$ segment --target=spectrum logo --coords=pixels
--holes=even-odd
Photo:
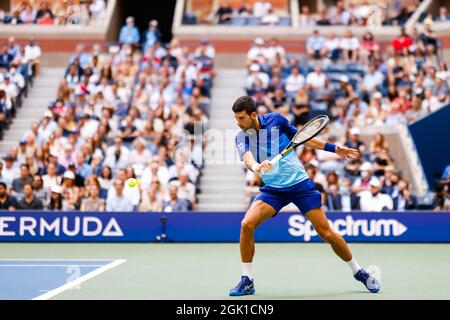
[[[334,231],[342,236],[357,236],[362,235],[368,237],[391,236],[398,237],[408,230],[406,226],[394,219],[358,219],[354,220],[352,216],[347,215],[345,219],[327,220]],[[314,229],[310,221],[305,219],[302,215],[293,215],[288,219],[289,226],[288,233],[294,237],[304,237],[304,241],[310,241],[312,237],[318,236],[317,232]]]

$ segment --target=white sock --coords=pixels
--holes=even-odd
[[[252,281],[253,280],[252,273],[252,263],[242,263],[242,275],[245,276],[249,277]]]
[[[356,261],[357,260],[353,257],[351,260],[346,262],[352,270],[353,274],[353,275],[357,273],[358,271],[362,269]]]

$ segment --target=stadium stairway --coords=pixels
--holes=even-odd
[[[55,99],[58,87],[60,82],[63,79],[65,68],[47,68],[43,67],[41,71],[40,75],[34,79],[34,83],[29,93],[28,97],[24,99],[22,107],[17,110],[16,118],[13,121],[9,129],[5,133],[3,141],[0,142],[0,155],[4,155],[8,154],[12,146],[18,146],[20,141],[31,128],[32,123],[36,121],[40,121],[48,107],[49,103]]]
[[[241,211],[245,210],[245,172],[242,164],[235,160],[236,156],[236,150],[234,146],[234,138],[238,128],[235,123],[231,107],[235,99],[240,96],[245,94],[243,89],[245,84],[246,70],[242,68],[237,69],[231,68],[218,69],[212,91],[212,99],[209,128],[221,133],[222,143],[214,141],[214,146],[222,146],[219,150],[215,150],[214,158],[220,161],[209,161],[205,158],[205,167],[203,175],[201,179],[201,188],[202,192],[198,195],[199,202],[197,208],[198,211]],[[206,158],[209,154],[205,153]]]

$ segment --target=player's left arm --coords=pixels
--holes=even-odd
[[[356,149],[349,148],[332,144],[325,141],[321,139],[316,137],[305,143],[305,147],[306,146],[317,149],[335,153],[341,157],[347,160],[352,160],[360,158],[360,154],[358,150]]]
[[[359,159],[360,155],[358,150],[345,147],[338,146],[327,142],[319,138],[314,138],[309,141],[305,143],[306,146],[317,149],[332,152],[347,160]],[[286,118],[279,114],[278,115],[278,123],[280,124],[280,128],[288,137],[290,140],[294,137],[298,130],[295,126],[291,125]]]

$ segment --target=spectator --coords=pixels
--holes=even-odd
[[[232,17],[233,11],[232,7],[230,5],[228,0],[222,0],[219,7],[215,14],[218,18],[218,23],[221,24],[225,24],[230,21],[231,17]]]
[[[347,212],[360,209],[359,202],[359,198],[356,193],[351,191],[350,186],[350,179],[343,179],[341,183],[341,187],[340,188],[335,184],[330,185],[328,189],[327,198],[327,206],[329,210],[342,211]]]
[[[379,180],[373,176],[373,167],[371,163],[369,162],[365,162],[361,165],[360,170],[360,178],[357,178],[354,182],[352,187],[352,191],[358,193],[362,191],[366,191],[370,189],[371,183],[376,180],[377,181]]]
[[[385,138],[385,136],[381,133],[377,133],[374,137],[374,138],[370,145],[370,152],[372,156],[375,156],[380,153],[383,149],[387,149],[389,147],[388,143]]]
[[[134,18],[130,16],[126,19],[126,23],[121,29],[119,37],[119,43],[124,44],[136,46],[139,44],[140,38],[139,32],[135,24]]]
[[[317,65],[314,71],[309,73],[306,78],[306,84],[309,86],[310,90],[315,90],[322,89],[325,87],[327,76],[322,72],[322,68],[318,65]]]
[[[163,202],[163,211],[166,212],[185,212],[189,210],[189,204],[187,199],[182,199],[178,197],[178,187],[174,185],[170,185],[169,188],[169,200]]]
[[[323,37],[319,35],[319,31],[314,29],[313,34],[313,35],[307,38],[306,46],[306,50],[309,58],[314,59],[321,59],[325,56],[326,52],[326,48],[325,46],[326,42],[324,38]]]
[[[247,56],[247,60],[249,64],[254,63],[252,62],[257,61],[264,57],[265,51],[264,44],[264,40],[261,38],[256,38],[254,41],[254,46],[248,51]]]
[[[404,48],[409,48],[413,43],[413,39],[407,34],[406,30],[403,26],[400,30],[400,36],[397,37],[392,40],[392,47],[394,48],[395,52],[402,52]]]
[[[435,17],[435,21],[438,22],[445,22],[449,20],[450,20],[450,14],[448,12],[447,8],[445,6],[441,6],[439,9],[439,13],[438,16]]]
[[[7,190],[7,186],[4,182],[0,182],[0,211],[5,210],[12,211],[17,209],[18,205],[16,198],[13,196],[8,194]]]
[[[43,209],[43,205],[41,199],[37,198],[34,193],[33,191],[33,187],[31,183],[25,183],[23,187],[23,193],[24,197],[18,202],[17,209],[22,210],[41,210]]]
[[[131,200],[124,195],[124,180],[116,179],[114,183],[114,192],[108,192],[108,196],[106,202],[106,210],[109,212],[117,211],[130,212],[133,210],[133,206]]]
[[[301,8],[301,12],[299,16],[299,25],[300,27],[307,26],[311,26],[315,24],[315,22],[313,18],[310,13],[309,7],[306,5],[302,5]]]
[[[266,16],[272,8],[272,7],[271,3],[266,0],[258,0],[254,3],[253,8],[253,12],[254,16],[260,18]]]
[[[277,25],[280,21],[280,17],[276,14],[274,12],[272,8],[270,8],[267,13],[261,18],[261,24],[264,25]]]
[[[305,83],[305,79],[297,67],[293,67],[291,73],[287,78],[285,84],[285,88],[287,95],[290,99],[294,99],[300,89],[301,88],[302,88]]]
[[[76,186],[75,182],[76,176],[72,171],[68,170],[64,173],[63,177],[61,191],[63,198],[63,211],[73,211],[79,209],[80,189]]]
[[[91,18],[95,20],[100,20],[105,18],[106,12],[106,4],[105,0],[92,0],[90,4],[89,5],[89,10]]]
[[[393,197],[393,209],[397,211],[413,210],[416,209],[417,205],[417,201],[416,197],[410,194],[409,188],[409,184],[408,182],[404,180],[400,180],[399,183],[399,191],[396,197]]]
[[[89,187],[88,192],[88,198],[83,199],[81,203],[80,211],[85,212],[85,211],[92,212],[105,211],[105,201],[99,197],[100,193],[100,191],[98,187],[94,184]]]
[[[178,198],[188,200],[190,203],[190,207],[195,208],[196,200],[196,194],[195,196],[196,190],[195,185],[193,184],[189,181],[189,177],[186,171],[185,170],[181,170],[179,174],[178,179],[171,182],[170,181],[170,185],[175,185],[178,189]]]
[[[161,37],[161,34],[158,28],[158,24],[157,20],[151,20],[149,23],[149,27],[145,34],[145,43],[144,47],[146,51],[147,50],[154,47],[155,43],[160,41]]]
[[[393,210],[393,202],[391,198],[386,194],[380,193],[381,183],[377,180],[373,179],[370,183],[370,190],[360,192],[360,206],[362,211],[369,212],[378,212],[388,210]]]
[[[37,174],[33,176],[33,188],[36,198],[40,199],[44,208],[47,208],[49,205],[51,196],[51,192],[49,188],[44,188],[43,184],[43,180],[41,176]]]
[[[349,132],[349,136],[344,145],[349,148],[351,148],[359,150],[361,154],[365,153],[366,149],[366,147],[364,143],[360,140],[360,129],[356,127],[352,127]]]
[[[2,178],[8,187],[9,188],[13,187],[12,186],[13,180],[20,175],[20,171],[18,167],[15,163],[15,159],[12,155],[8,155],[2,158],[4,159],[5,163],[4,167],[2,167],[2,173],[1,171]]]
[[[139,211],[144,212],[162,212],[162,197],[161,195],[156,188],[149,188],[148,191],[143,191],[143,195],[142,197],[143,199],[139,207]]]
[[[359,57],[359,52],[360,44],[359,39],[355,36],[353,34],[349,29],[346,33],[345,37],[341,39],[340,44],[341,49],[342,47],[344,60],[347,63],[355,63],[358,61]]]
[[[27,164],[24,164],[20,165],[20,177],[17,178],[13,180],[12,185],[12,190],[13,190],[15,194],[22,195],[22,194],[25,184],[31,184],[32,182],[32,178],[30,172],[29,166]]]
[[[50,203],[48,207],[49,210],[56,211],[62,211],[63,209],[63,204],[62,191],[60,186],[58,185],[53,185],[51,188],[51,194]]]
[[[37,24],[40,25],[52,25],[54,24],[54,20],[50,13],[44,13],[44,15],[40,18],[37,19]]]

